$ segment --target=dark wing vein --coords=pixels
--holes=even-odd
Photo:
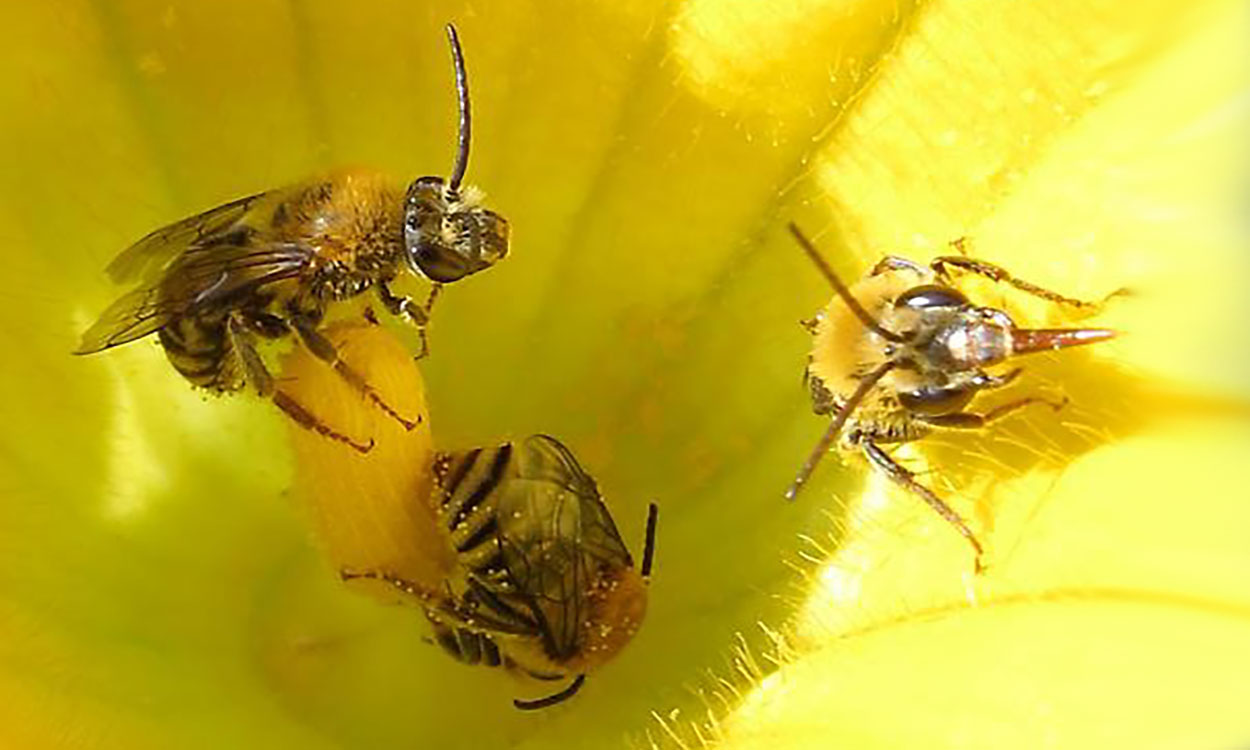
[[[518,475],[510,480],[501,497],[498,512],[501,547],[510,576],[543,627],[545,641],[553,657],[566,658],[576,652],[587,595],[603,567],[629,566],[631,561],[595,485],[564,446],[552,438],[540,435],[527,439],[518,457]]]
[[[208,308],[272,283],[300,275],[311,256],[309,248],[288,242],[280,245],[236,246],[215,246],[202,252],[181,254],[158,277],[114,302],[84,334],[76,354],[88,354],[132,341],[155,332],[177,317]]]
[[[154,280],[163,276],[165,270],[184,250],[220,233],[239,222],[261,200],[272,193],[266,192],[242,198],[168,225],[149,233],[118,255],[105,269],[109,276],[115,283],[125,283]]]

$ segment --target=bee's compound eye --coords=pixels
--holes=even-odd
[[[442,177],[432,176],[416,178],[409,186],[406,195],[406,203],[410,206],[425,205],[435,208],[442,201],[443,183]]]
[[[953,413],[962,410],[971,400],[976,392],[976,388],[967,384],[923,387],[912,391],[905,391],[898,394],[900,402],[905,409],[916,414],[933,416]]]
[[[436,191],[441,190],[444,184],[443,178],[436,176],[424,176],[416,179],[413,183],[413,188],[422,188]]]
[[[898,297],[895,302],[895,307],[906,307],[916,309],[951,307],[960,307],[968,304],[966,297],[958,291],[954,289],[937,285],[921,285],[908,290]]]

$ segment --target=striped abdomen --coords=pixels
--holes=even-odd
[[[225,315],[208,318],[190,316],[174,319],[158,331],[159,339],[172,366],[194,385],[220,393],[236,391],[243,387],[245,379],[227,331]]]
[[[433,626],[435,639],[438,645],[457,660],[470,665],[481,665],[491,667],[497,667],[506,663],[497,646],[489,635],[464,628],[453,628],[434,621]]]
[[[461,598],[463,603],[476,612],[476,623],[482,627],[474,644],[469,632],[454,631],[435,623],[437,640],[442,647],[461,661],[498,665],[497,650],[490,633],[515,637],[541,637],[541,627],[515,586],[505,564],[499,533],[496,494],[508,475],[513,456],[513,444],[505,444],[497,447],[442,455],[434,471],[443,494],[439,512],[458,560],[466,575],[467,587]]]

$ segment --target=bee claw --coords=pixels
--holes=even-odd
[[[978,552],[975,556],[974,561],[974,575],[983,575],[989,566],[984,562],[982,554]]]
[[[1138,292],[1134,289],[1130,287],[1121,287],[1106,295],[1099,304],[1105,304],[1114,298],[1125,297],[1130,298],[1138,296]]]
[[[423,421],[423,416],[419,414],[415,421],[407,419],[402,416],[392,407],[383,400],[376,393],[370,392],[370,398],[378,408],[401,425],[407,431],[411,431]]]

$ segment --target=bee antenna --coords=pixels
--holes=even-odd
[[[797,475],[784,495],[787,500],[793,500],[811,475],[816,466],[828,450],[852,413],[880,380],[886,374],[896,365],[891,361],[881,365],[864,378],[836,415],[820,440],[801,467]]]
[[[578,674],[569,685],[557,693],[538,699],[530,701],[518,699],[513,700],[514,706],[521,710],[537,710],[556,705],[573,697],[581,688],[585,680],[585,674]]]
[[[658,505],[654,502],[649,504],[645,536],[644,549],[640,572],[644,579],[650,579],[654,559],[656,530],[658,518]]]
[[[862,306],[836,274],[828,263],[811,242],[801,231],[797,225],[793,221],[789,223],[789,229],[800,245],[831,284],[835,291],[864,326],[886,339],[893,342],[900,343],[906,341],[904,337],[881,326]]]
[[[453,24],[447,23],[446,28],[453,58],[459,109],[458,150],[454,167],[447,186],[453,192],[458,191],[467,169],[470,143],[471,117],[466,68],[456,29]]]

